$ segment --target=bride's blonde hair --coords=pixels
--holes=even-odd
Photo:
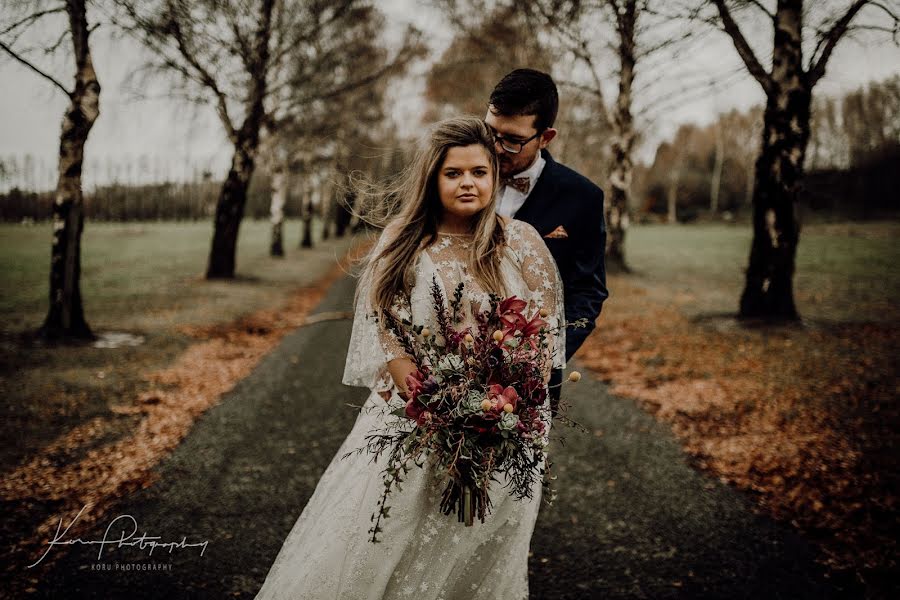
[[[501,219],[495,212],[495,206],[499,172],[493,137],[487,126],[480,118],[467,116],[448,119],[437,123],[418,151],[412,165],[405,170],[391,188],[378,194],[382,209],[399,203],[399,213],[388,222],[382,235],[386,236],[377,255],[371,256],[363,274],[371,283],[371,306],[379,313],[389,309],[398,294],[408,294],[414,283],[414,268],[417,251],[435,242],[443,208],[438,193],[437,176],[450,148],[481,145],[489,156],[492,178],[491,198],[487,206],[476,215],[472,224],[473,242],[469,247],[468,266],[477,283],[487,292],[503,295],[505,291],[500,268],[500,254],[505,241]]]

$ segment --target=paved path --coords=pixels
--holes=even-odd
[[[98,529],[96,538],[116,515],[131,514],[138,522],[138,532],[162,537],[162,541],[210,542],[202,557],[197,548],[157,549],[151,558],[137,549],[107,549],[103,562],[171,564],[171,571],[95,571],[96,550],[76,546],[43,578],[35,598],[253,598],[279,548],[356,416],[347,403],[361,404],[367,391],[340,385],[350,322],[321,322],[293,333],[218,405],[205,414],[177,450],[157,468],[160,482],[123,502]],[[825,598],[838,596],[811,559],[812,551],[802,540],[767,519],[753,515],[746,497],[691,469],[668,430],[629,402],[610,396],[605,386],[586,377],[565,392],[575,406],[572,416],[596,433],[585,435],[566,429],[567,444],[556,448],[559,500],[551,507],[543,507],[532,543],[531,578],[532,599],[580,598]],[[318,311],[345,310],[350,308],[354,281],[345,278],[334,286]]]

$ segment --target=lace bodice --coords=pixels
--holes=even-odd
[[[462,327],[475,324],[474,315],[488,307],[488,293],[480,287],[467,266],[471,236],[439,233],[435,242],[420,250],[416,260],[414,285],[408,298],[397,297],[392,311],[399,317],[411,319],[412,323],[435,327],[436,323],[430,292],[431,283],[436,276],[441,286],[445,300],[451,297],[459,283],[464,283]],[[562,283],[553,258],[537,231],[530,225],[521,221],[512,220],[504,227],[506,241],[501,262],[501,272],[508,296],[515,295],[529,303],[524,313],[529,317],[541,307],[549,310],[548,323],[553,328],[564,322]],[[389,361],[406,355],[399,342],[375,320],[369,301],[370,282],[365,274],[360,280],[353,326],[343,380],[344,384],[368,387],[376,391],[389,391],[395,388],[386,367]],[[565,347],[564,328],[560,327],[556,338],[553,367],[565,367]],[[383,233],[372,255],[376,257],[387,241]]]

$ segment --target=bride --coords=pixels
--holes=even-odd
[[[503,486],[503,477],[490,488],[492,508],[485,521],[466,528],[455,515],[443,515],[438,509],[444,484],[429,463],[412,469],[389,498],[390,516],[382,522],[378,545],[370,542],[371,516],[384,489],[382,473],[387,459],[353,451],[365,445],[365,434],[384,426],[392,410],[404,405],[405,379],[416,368],[401,347],[373,316],[386,309],[417,324],[435,325],[429,289],[434,277],[441,285],[445,299],[463,282],[466,325],[475,323],[472,315],[487,307],[489,293],[528,300],[527,315],[546,307],[551,328],[562,323],[562,288],[555,263],[539,234],[525,222],[505,219],[494,213],[499,170],[492,135],[480,118],[462,117],[437,123],[399,188],[400,213],[384,230],[364,270],[357,291],[356,309],[343,379],[344,384],[368,387],[371,391],[349,435],[322,476],[315,491],[278,554],[256,599],[362,599],[405,598],[440,600],[477,599],[524,599],[528,597],[527,556],[542,493],[538,484],[531,499],[515,500]],[[552,366],[564,367],[564,335],[559,327]],[[545,425],[550,428],[549,407],[545,402]]]

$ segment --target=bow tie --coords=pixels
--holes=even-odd
[[[529,177],[524,177],[506,178],[501,180],[501,185],[511,187],[523,194],[528,194],[531,186],[531,182]]]

